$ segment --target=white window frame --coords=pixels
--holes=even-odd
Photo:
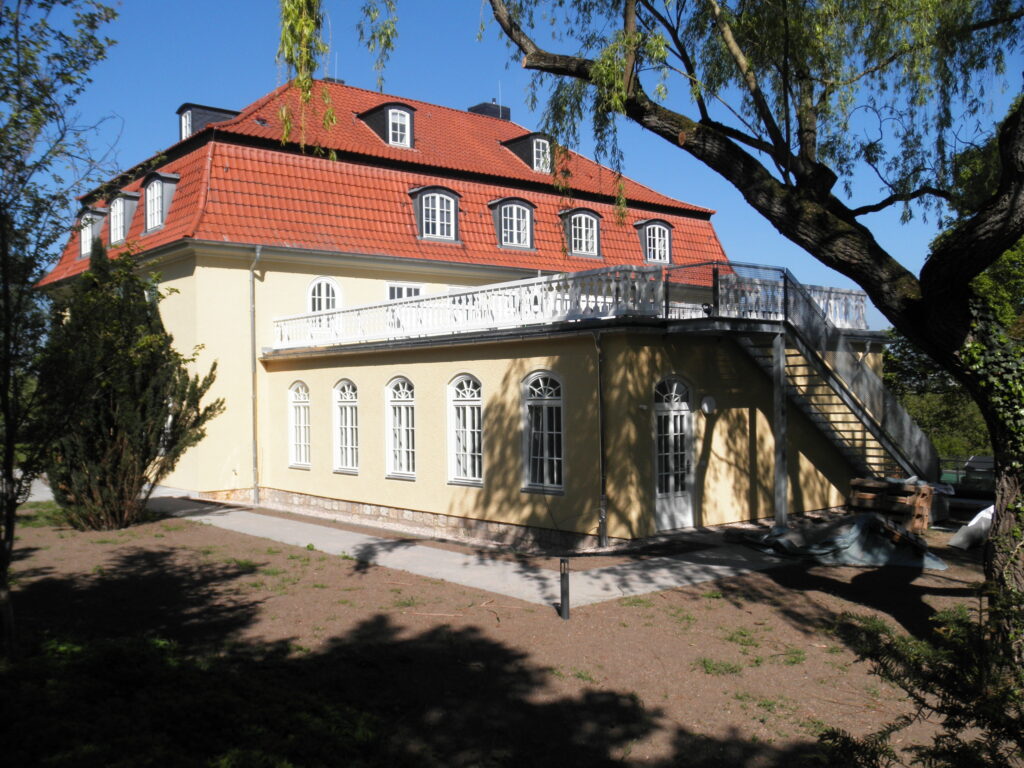
[[[430,192],[422,195],[420,208],[421,214],[422,237],[426,238],[444,240],[456,240],[456,230],[457,203],[454,197],[442,192]]]
[[[311,429],[310,392],[308,386],[303,381],[296,381],[288,389],[289,419],[289,466],[294,468],[307,469],[311,468]]]
[[[339,473],[356,474],[359,469],[359,432],[358,409],[358,388],[350,379],[342,379],[333,387],[334,405],[333,411],[334,457],[334,471]]]
[[[401,376],[389,381],[386,390],[386,422],[387,477],[402,479],[415,479],[415,387],[408,378]]]
[[[388,110],[388,130],[389,144],[392,146],[407,148],[411,147],[411,122],[409,112],[405,110],[396,108],[392,108]]]
[[[549,140],[542,138],[535,138],[533,141],[533,161],[532,166],[534,171],[546,173],[551,173],[551,146]]]
[[[569,228],[570,252],[577,255],[590,256],[595,257],[599,255],[599,223],[597,217],[589,213],[580,212],[570,215]]]
[[[645,257],[647,261],[658,263],[671,263],[671,233],[669,227],[660,223],[650,223],[644,226],[644,235]]]
[[[529,248],[531,243],[532,219],[531,209],[523,203],[511,202],[501,205],[499,218],[500,234],[500,244],[506,247]]]
[[[422,285],[409,283],[393,283],[387,283],[387,301],[393,301],[408,298],[414,298],[422,295]]]
[[[192,135],[192,117],[191,110],[182,111],[180,118],[180,131],[181,133],[180,140],[184,140]]]
[[[80,237],[80,258],[87,258],[91,256],[92,250],[92,245],[95,238],[94,230],[97,217],[90,213],[86,213],[81,216],[79,229]]]
[[[483,482],[483,419],[482,386],[477,378],[469,374],[464,374],[455,378],[450,384],[448,390],[448,437],[449,481],[458,484],[480,486]]]
[[[146,230],[149,231],[157,228],[163,225],[165,220],[163,185],[163,181],[157,178],[150,181],[146,188],[145,202],[146,208]]]
[[[314,313],[333,311],[340,307],[340,290],[335,280],[328,277],[316,277],[310,284],[307,291],[307,308],[309,312]]]
[[[110,206],[110,244],[121,243],[125,239],[127,232],[125,217],[125,211],[126,203],[124,197],[118,197],[113,200]]]
[[[546,492],[560,492],[565,488],[564,404],[563,395],[564,391],[561,379],[550,371],[537,371],[523,380],[523,429],[524,489]]]

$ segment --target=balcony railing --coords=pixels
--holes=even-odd
[[[291,316],[274,321],[276,349],[390,340],[502,329],[592,318],[611,318],[623,316],[659,316],[664,305],[661,268],[657,267],[640,268],[609,268],[516,281],[454,291],[444,294],[398,300],[348,309]]]
[[[676,319],[711,316],[783,320],[786,286],[796,282],[785,270],[749,265],[715,263],[678,267],[615,267],[502,283],[346,309],[282,317],[274,321],[274,349],[283,349],[382,341],[542,325],[556,322],[633,316]],[[855,291],[801,285],[833,326],[841,328],[867,328],[864,318],[865,294]]]

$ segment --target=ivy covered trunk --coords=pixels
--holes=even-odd
[[[1024,483],[1024,346],[979,302],[975,302],[972,313],[971,335],[959,355],[966,366],[964,380],[986,418],[995,455],[996,502],[992,528],[985,552],[986,589],[989,609],[989,626],[996,660],[1018,670],[1024,668],[1024,498],[1022,494]]]

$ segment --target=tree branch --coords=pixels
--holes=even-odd
[[[993,263],[1024,236],[1024,100],[1019,100],[1016,106],[1003,122],[998,137],[998,150],[1000,165],[1000,183],[994,195],[971,216],[954,227],[937,240],[921,274],[922,284],[929,292],[942,296],[968,289],[969,282]]]
[[[946,200],[952,200],[952,195],[947,191],[926,185],[911,192],[905,193],[894,193],[876,203],[855,208],[850,210],[850,214],[855,217],[880,211],[896,203],[915,200],[927,195],[939,197]]]

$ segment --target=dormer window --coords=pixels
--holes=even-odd
[[[109,241],[111,245],[123,242],[126,238],[139,197],[139,193],[121,192],[112,200],[109,210],[110,227],[109,234]]]
[[[406,148],[410,147],[410,120],[409,113],[401,109],[394,108],[388,110],[388,127],[389,143],[393,146]]]
[[[180,140],[183,140],[192,135],[192,110],[185,110],[180,115]]]
[[[600,215],[593,211],[584,209],[575,209],[560,212],[565,228],[565,236],[569,254],[575,256],[596,257],[600,256],[600,230],[599,223]]]
[[[110,240],[111,244],[123,241],[126,232],[125,221],[125,203],[124,198],[117,198],[111,203],[110,210]]]
[[[144,183],[145,193],[145,210],[146,232],[162,227],[166,220],[171,204],[175,188],[180,177],[176,174],[171,174],[154,171],[150,173]]]
[[[552,173],[552,141],[548,135],[537,133],[529,133],[506,141],[501,142],[505,147],[519,158],[527,166],[535,172]]]
[[[523,200],[516,198],[506,198],[492,201],[489,205],[494,213],[495,225],[499,243],[502,247],[525,248],[533,248],[532,213],[533,205]]]
[[[424,239],[455,241],[459,239],[458,216],[458,193],[442,187],[421,187],[410,190],[410,195],[414,198],[419,236]]]
[[[533,141],[533,170],[540,172],[547,173],[551,173],[551,151],[550,142],[544,138],[535,138]]]
[[[146,229],[151,230],[163,225],[164,221],[163,190],[163,181],[157,178],[151,181],[146,188]]]
[[[661,220],[643,220],[635,224],[640,237],[641,247],[646,261],[657,263],[671,263],[671,225]]]
[[[90,257],[92,250],[93,242],[97,235],[97,219],[95,215],[91,213],[86,213],[81,216],[80,223],[80,257],[85,258]]]
[[[401,102],[390,102],[378,105],[358,115],[361,120],[388,145],[400,148],[413,148],[415,144],[415,108]]]

